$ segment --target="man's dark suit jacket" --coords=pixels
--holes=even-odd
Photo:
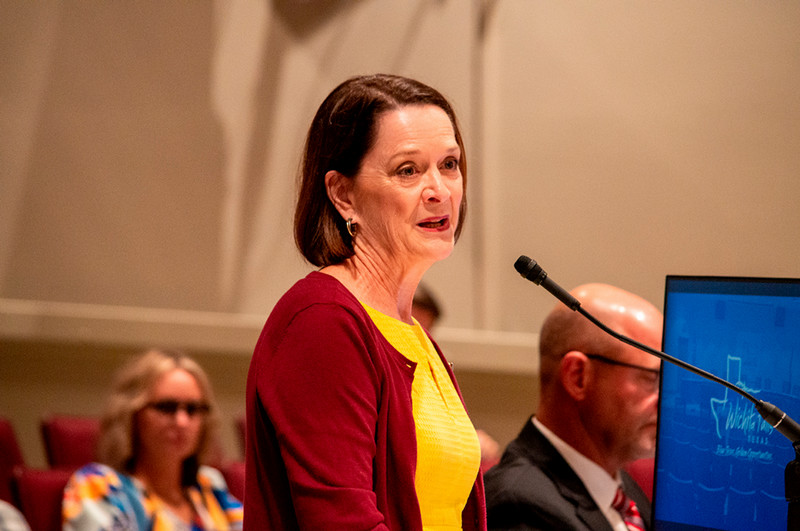
[[[485,477],[485,488],[488,523],[488,529],[521,530],[613,530],[579,478],[555,448],[529,419],[518,437],[509,444],[499,464],[489,470]],[[651,504],[642,490],[628,474],[622,471],[623,490],[637,504],[645,524],[649,527],[651,512]]]

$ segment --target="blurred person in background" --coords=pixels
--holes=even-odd
[[[421,283],[416,290],[412,302],[412,315],[427,332],[431,333],[438,322],[442,315],[442,310],[436,298],[426,285]]]
[[[163,530],[241,530],[243,514],[241,503],[230,494],[220,471],[202,464],[216,439],[217,407],[206,373],[193,359],[178,351],[152,349],[136,357],[118,370],[101,422],[101,431],[98,447],[98,462],[88,464],[74,473],[65,489],[62,507],[64,530],[150,529]]]
[[[0,531],[30,531],[30,527],[21,512],[11,504],[5,501],[0,499]]]

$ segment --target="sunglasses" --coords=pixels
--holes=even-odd
[[[179,410],[183,410],[189,417],[208,414],[210,410],[209,404],[199,401],[160,400],[159,401],[147,403],[146,407],[153,409],[158,412],[165,415],[174,416]]]

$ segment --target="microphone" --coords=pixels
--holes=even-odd
[[[514,267],[523,277],[544,288],[573,311],[580,307],[580,302],[568,292],[548,277],[547,273],[539,266],[535,260],[523,255],[516,260]]]
[[[602,330],[613,337],[627,344],[687,370],[704,378],[721,384],[742,396],[753,403],[760,416],[788,439],[793,444],[800,457],[800,425],[785,413],[773,404],[757,399],[745,391],[727,381],[688,363],[612,330],[581,307],[581,302],[548,277],[547,273],[533,259],[523,255],[516,260],[514,267],[523,277],[544,288],[573,311],[577,311]]]

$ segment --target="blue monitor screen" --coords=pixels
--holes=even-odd
[[[784,473],[787,464],[796,457],[791,442],[761,418],[751,401],[717,382],[710,381],[665,361],[662,371],[653,509],[655,530],[786,530],[788,505],[785,499]],[[800,280],[669,276],[666,284],[663,351],[726,380],[760,400],[774,404],[796,421],[800,421]]]

